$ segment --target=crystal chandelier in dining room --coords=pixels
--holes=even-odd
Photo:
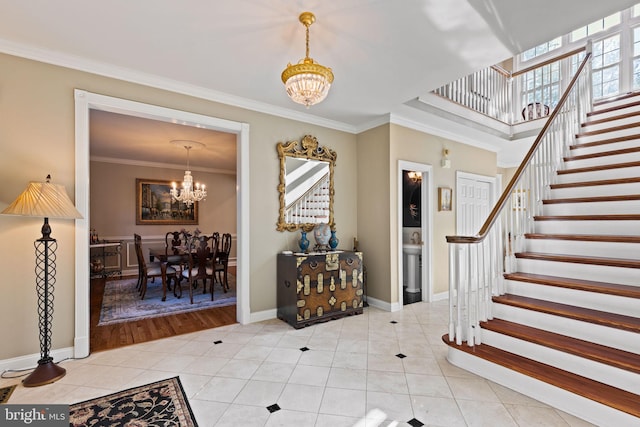
[[[170,143],[184,147],[187,151],[187,167],[183,179],[182,186],[179,190],[175,182],[172,183],[172,187],[170,191],[173,200],[184,203],[189,208],[194,202],[198,202],[206,198],[207,194],[204,184],[196,183],[194,188],[193,178],[189,165],[189,154],[191,149],[196,148],[202,148],[206,145],[196,141],[184,140],[174,140]]]
[[[315,15],[310,12],[304,12],[299,16],[299,20],[306,28],[306,53],[305,58],[301,59],[298,63],[293,65],[290,62],[282,73],[281,77],[288,95],[294,102],[305,105],[307,108],[324,100],[328,94],[330,88],[334,78],[331,68],[323,66],[309,57],[309,26],[315,22]]]

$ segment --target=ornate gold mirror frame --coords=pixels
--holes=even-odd
[[[312,230],[317,223],[327,223],[334,230],[334,211],[333,207],[334,197],[334,169],[337,156],[336,152],[324,146],[320,146],[316,138],[310,135],[306,135],[299,141],[279,142],[276,146],[280,162],[280,176],[278,188],[279,198],[279,215],[277,225],[277,231],[294,231],[300,229],[308,232]],[[308,222],[303,220],[297,221],[287,212],[294,203],[290,203],[287,207],[287,188],[291,188],[292,174],[292,170],[287,171],[287,158],[292,159],[302,159],[308,161],[310,165],[315,166],[320,170],[328,166],[328,184],[329,202],[327,210],[325,219],[321,219],[316,222]],[[309,189],[313,189],[316,184],[309,179],[299,179],[307,185]],[[312,190],[306,190],[303,194],[307,193]],[[297,197],[296,202],[303,198]],[[310,172],[304,176],[313,174]],[[292,191],[288,196],[292,196]]]

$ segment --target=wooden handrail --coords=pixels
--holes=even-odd
[[[511,76],[515,77],[528,72],[544,66],[561,60],[586,50],[585,46],[580,47],[576,49],[554,57],[542,62],[512,73]]]
[[[552,112],[549,118],[545,123],[538,136],[507,186],[485,222],[476,236],[446,236],[447,243],[466,243],[464,244],[478,243],[484,240],[487,235],[489,230],[493,225],[497,219],[511,193],[519,180],[525,168],[527,167],[551,124],[565,103],[571,91],[591,56],[589,51],[585,57],[561,98],[559,102]],[[581,48],[566,54],[568,56],[585,49]]]

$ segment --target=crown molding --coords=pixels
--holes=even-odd
[[[145,167],[168,169],[172,169],[184,171],[185,169],[185,164],[180,165],[167,163],[154,162],[126,159],[97,156],[90,156],[90,161],[106,163]],[[210,168],[190,166],[189,170],[196,172],[212,173],[230,175],[237,175],[236,170],[229,170]]]
[[[63,67],[150,87],[169,91],[231,106],[302,122],[327,128],[354,134],[356,130],[355,126],[339,121],[322,118],[309,114],[217,91],[159,76],[84,58],[56,51],[34,47],[34,46],[10,41],[0,38],[0,52],[14,56]]]

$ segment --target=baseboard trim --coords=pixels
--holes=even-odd
[[[449,299],[449,291],[444,291],[446,292],[442,292],[435,294],[432,295],[432,300],[433,302],[438,301],[445,300]]]
[[[275,319],[277,316],[277,309],[270,309],[268,310],[261,311],[257,312],[254,312],[250,314],[250,323],[254,323],[267,320]]]
[[[398,311],[398,307],[394,310],[394,305],[385,301],[380,300],[376,298],[367,295],[366,299],[367,303],[371,306],[385,311]]]
[[[8,359],[0,360],[0,371],[4,372],[6,371],[35,369],[41,357],[40,353],[26,355]],[[66,348],[58,349],[50,351],[50,355],[54,360],[55,363],[59,363],[65,360],[73,358],[74,350],[71,346]]]

